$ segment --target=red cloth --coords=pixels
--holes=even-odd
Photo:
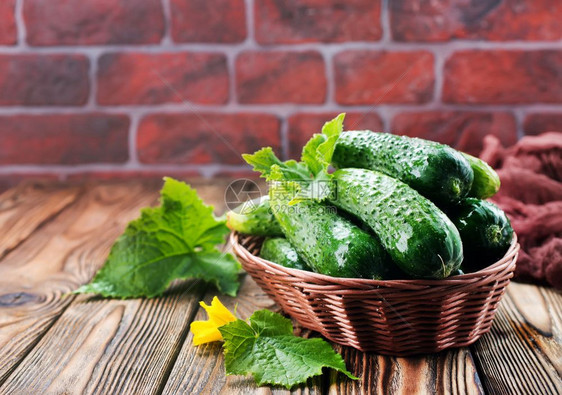
[[[501,207],[509,217],[518,236],[522,248],[515,273],[515,278],[524,281],[548,284],[562,291],[562,133],[551,132],[540,135],[524,137],[515,145],[509,148],[503,148],[495,136],[485,136],[484,147],[480,157],[496,168],[501,180],[501,190],[491,199]]]

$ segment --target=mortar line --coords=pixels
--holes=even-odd
[[[234,105],[238,104],[237,103],[236,77],[236,56],[231,53],[226,54],[227,69],[228,77],[228,95],[229,95],[228,99],[227,104]]]
[[[129,113],[130,123],[129,128],[128,139],[129,161],[126,163],[130,166],[134,167],[139,165],[137,146],[137,138],[138,130],[140,123],[142,117],[140,113]]]
[[[96,101],[97,91],[98,86],[97,85],[97,80],[98,64],[99,54],[92,53],[87,55],[89,63],[89,70],[88,74],[90,87],[89,88],[89,95],[85,107],[89,109],[97,109]]]
[[[281,156],[284,160],[288,160],[291,153],[290,151],[289,134],[289,117],[284,117],[280,119],[281,124],[280,125],[281,152]]]
[[[433,103],[438,104],[442,104],[442,93],[444,81],[444,75],[445,71],[444,69],[446,58],[442,52],[442,51],[436,50],[432,51],[434,59],[434,82]]]
[[[189,103],[192,110],[211,114],[233,114],[239,112],[267,114],[282,116],[288,116],[298,113],[360,112],[365,111],[417,111],[421,112],[433,110],[475,112],[486,112],[509,111],[520,109],[529,112],[537,112],[554,113],[562,111],[562,104],[534,103],[500,104],[471,104],[439,103],[429,102],[420,104],[411,103],[397,104],[357,105],[321,104],[293,104],[289,103],[269,104],[247,104],[229,103],[225,105],[218,104],[214,105],[201,105]],[[10,106],[0,107],[0,116],[33,115],[73,115],[99,113],[110,114],[127,114],[138,113],[143,115],[154,114],[176,114],[185,112],[185,104],[179,103],[167,103],[155,105],[136,105],[104,106],[96,105],[93,109],[82,106],[35,106],[31,107],[19,106]]]
[[[390,24],[389,0],[383,0],[381,3],[381,26],[382,32],[381,43],[384,43],[385,45],[382,49],[392,51],[392,36]],[[382,130],[385,132],[389,132],[391,119],[389,117],[389,111],[386,109],[379,110],[379,106],[377,106],[377,111],[381,120],[382,124]]]
[[[14,18],[16,23],[16,27],[17,31],[16,32],[17,36],[16,41],[16,45],[8,47],[14,48],[23,49],[27,48],[26,42],[27,30],[26,32],[25,19],[23,13],[23,0],[16,0],[15,4],[14,13]],[[0,45],[0,51],[4,48]]]
[[[337,104],[335,96],[336,94],[336,81],[334,67],[333,63],[334,61],[334,53],[329,49],[323,49],[321,50],[321,54],[323,58],[326,81],[326,94],[324,104],[324,106],[336,106]]]
[[[325,43],[321,42],[286,44],[273,44],[261,45],[248,38],[243,42],[234,44],[222,43],[185,43],[165,42],[154,44],[141,44],[137,45],[127,44],[119,45],[115,44],[83,46],[48,46],[30,47],[26,45],[11,46],[7,45],[0,45],[0,53],[26,53],[24,52],[49,54],[62,53],[86,53],[90,51],[138,52],[157,53],[190,51],[195,52],[222,52],[235,49],[239,52],[250,49],[264,51],[293,51],[320,50],[327,47],[333,51],[350,50],[369,50],[412,51],[439,49],[450,51],[477,50],[504,50],[508,51],[515,50],[537,51],[544,50],[562,50],[562,40],[556,41],[523,41],[487,42],[480,41],[460,40],[445,42],[424,42],[364,41],[358,41],[341,43]],[[24,19],[19,15],[18,20]]]
[[[390,25],[389,0],[383,0],[381,3],[381,27],[382,33],[381,42],[386,43],[392,43],[392,34]]]
[[[519,139],[521,139],[524,135],[524,121],[525,115],[521,109],[514,109],[513,113],[515,118],[516,123],[517,137]]]
[[[172,38],[171,29],[172,22],[171,15],[172,15],[171,10],[170,0],[161,0],[162,10],[163,10],[164,26],[164,30],[162,39],[159,45],[174,45]]]
[[[256,46],[255,31],[255,25],[254,4],[254,0],[245,0],[245,5],[246,27],[246,38],[245,43],[250,46]]]
[[[389,4],[389,0],[383,0],[381,3],[381,26],[382,32],[381,43],[385,43],[387,45],[381,49],[392,51],[392,34],[390,22]],[[376,110],[382,123],[382,131],[388,133],[390,132],[391,123],[391,119],[390,114],[387,108],[381,108],[380,106],[376,106]]]

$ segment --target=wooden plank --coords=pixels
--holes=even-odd
[[[308,386],[303,386],[292,391],[286,391],[279,388],[257,387],[251,375],[247,377],[235,376],[225,376],[223,353],[221,343],[213,343],[197,346],[192,346],[193,336],[190,332],[180,352],[164,389],[163,394],[216,394],[220,393],[229,394],[247,394],[251,393],[270,394],[321,394],[321,378],[310,380]],[[245,275],[238,297],[234,298],[220,296],[221,300],[230,310],[237,306],[236,312],[241,318],[246,319],[256,310],[267,308],[275,310],[275,305],[256,284],[249,276]],[[206,315],[202,308],[198,310],[195,320],[206,320]],[[204,299],[208,304],[216,293],[208,292]]]
[[[479,380],[475,365],[469,350],[465,348],[446,351],[436,354],[425,356],[402,358],[383,356],[370,353],[363,353],[349,347],[336,346],[336,350],[341,353],[347,365],[360,380],[353,381],[343,377],[335,372],[331,372],[329,394],[372,393],[401,394],[484,394],[483,389]]]
[[[35,183],[24,183],[19,186],[3,193],[0,197],[0,259],[16,247],[39,227],[49,221],[77,198],[80,188],[76,187],[63,187],[59,185]]]
[[[481,372],[481,379],[486,389],[491,393],[532,393],[551,394],[562,393],[562,295],[551,289],[512,282],[508,287],[507,292],[500,304],[491,332],[483,336],[473,347],[474,356]]]
[[[134,394],[151,394],[158,393],[185,338],[189,325],[204,291],[202,285],[192,281],[177,287],[164,297],[153,299],[109,300],[80,296],[64,313],[8,379],[0,389],[1,393],[13,393],[25,389],[25,393],[71,394],[115,393]]]
[[[81,197],[58,216],[22,243],[18,248],[6,255],[0,266],[0,326],[0,384],[11,372],[73,300],[73,296],[61,297],[66,293],[73,290],[90,279],[106,257],[113,242],[123,230],[127,222],[138,215],[140,207],[147,206],[155,201],[156,188],[149,188],[137,183],[115,185],[97,185],[87,189]]]

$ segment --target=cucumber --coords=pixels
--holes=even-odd
[[[461,270],[460,268],[456,270],[451,273],[451,276],[463,275],[465,274],[462,269]],[[461,265],[462,267],[462,264]]]
[[[460,267],[463,256],[461,239],[459,233],[449,218],[430,201],[404,183],[384,174],[370,170],[360,169],[339,169],[332,174],[337,187],[336,197],[330,197],[330,203],[354,215],[369,225],[393,260],[403,272],[417,278],[444,278]]]
[[[436,203],[445,204],[457,202],[469,192],[473,179],[473,172],[467,160],[457,151],[448,146],[431,141],[403,136],[367,131],[349,131],[341,134],[337,142],[331,163],[337,168],[363,168],[377,171],[398,179]]]
[[[261,248],[260,255],[262,258],[286,267],[309,271],[311,270],[305,262],[301,259],[296,250],[287,239],[279,237],[277,238],[269,238],[264,241]]]
[[[310,268],[315,272],[336,277],[382,279],[393,275],[394,265],[377,239],[348,220],[340,216],[334,211],[334,207],[330,207],[312,200],[303,200],[293,205],[289,205],[289,198],[281,191],[274,187],[270,187],[270,193],[272,210],[282,229],[287,239]]]
[[[503,211],[493,203],[473,198],[467,198],[462,201],[460,205],[452,209],[449,215],[459,231],[464,246],[465,258],[462,267],[465,272],[472,272],[477,271],[495,262],[503,257],[509,248],[513,237],[513,230],[509,220]]]
[[[490,197],[497,193],[500,187],[500,178],[493,168],[484,161],[471,155],[465,153],[461,153],[469,163],[474,173],[474,179],[470,190],[467,196],[481,199],[485,199]]]
[[[270,205],[269,196],[266,195],[247,202],[230,211],[226,215],[227,221],[226,225],[232,230],[251,235],[276,237],[274,236],[283,236],[283,233],[271,210]]]

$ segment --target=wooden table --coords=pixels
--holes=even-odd
[[[257,388],[250,377],[225,376],[220,343],[193,348],[189,325],[192,320],[206,317],[197,304],[201,299],[209,302],[216,293],[198,282],[179,282],[163,297],[154,299],[106,300],[89,296],[63,296],[89,280],[104,261],[113,242],[129,221],[137,216],[141,207],[156,203],[160,184],[136,182],[80,185],[25,184],[0,195],[0,368],[0,393],[39,394],[123,393],[128,394],[160,393],[171,394],[207,393],[289,393],[281,389]],[[360,381],[351,381],[331,372],[293,391],[303,393],[478,393],[548,394],[562,393],[562,296],[548,288],[512,283],[502,301],[492,331],[471,347],[411,358],[396,358],[367,354],[335,345],[354,374],[361,377]],[[249,277],[245,277],[238,298],[220,297],[231,307],[238,303],[238,313],[246,319],[255,309],[276,307]],[[224,181],[194,182],[204,200],[223,210]]]

